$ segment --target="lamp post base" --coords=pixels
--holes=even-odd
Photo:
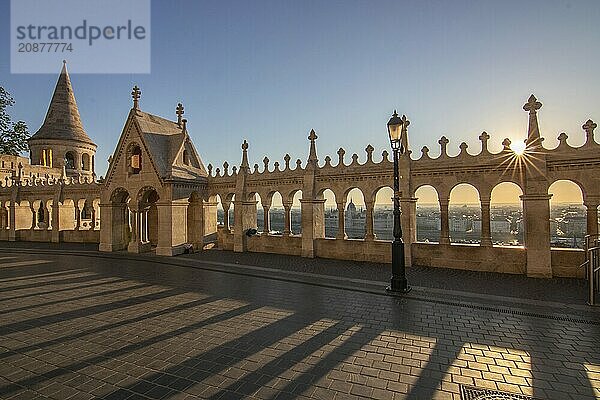
[[[392,277],[390,285],[386,287],[386,292],[393,295],[406,294],[410,292],[412,288],[409,286],[407,280],[405,279],[398,278]]]

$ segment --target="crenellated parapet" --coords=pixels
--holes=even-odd
[[[551,276],[552,266],[549,236],[549,185],[558,180],[570,180],[580,185],[589,214],[589,232],[594,233],[596,208],[600,202],[600,145],[594,138],[595,123],[589,119],[582,126],[586,139],[581,147],[570,146],[566,132],[558,136],[559,145],[553,149],[544,148],[537,116],[543,104],[532,94],[522,108],[529,116],[526,137],[520,147],[505,137],[500,151],[490,151],[489,144],[492,135],[485,131],[479,135],[480,147],[471,150],[465,141],[458,145],[459,153],[451,157],[449,149],[452,145],[445,135],[438,140],[439,156],[430,156],[430,148],[426,146],[416,155],[409,146],[408,133],[401,139],[406,152],[400,156],[399,165],[401,179],[400,194],[403,215],[402,224],[407,246],[407,261],[410,265],[410,245],[416,242],[415,193],[420,186],[429,185],[436,190],[441,210],[441,226],[440,246],[450,244],[448,228],[448,204],[451,191],[457,185],[464,183],[472,185],[478,192],[482,209],[481,246],[492,249],[490,230],[490,202],[492,190],[500,183],[511,182],[521,187],[525,228],[526,256],[526,272],[533,276]],[[236,220],[243,219],[242,229],[249,228],[255,215],[255,194],[259,194],[266,214],[275,192],[281,193],[286,213],[286,226],[289,225],[289,208],[296,193],[302,191],[302,255],[314,256],[316,247],[312,243],[324,238],[315,227],[323,218],[317,214],[322,213],[323,192],[329,188],[334,194],[338,209],[339,232],[337,239],[344,239],[344,211],[348,192],[357,187],[364,196],[367,216],[365,242],[373,241],[373,205],[377,192],[384,187],[393,187],[393,164],[386,149],[381,153],[381,157],[374,156],[375,150],[371,144],[365,147],[366,161],[360,162],[358,153],[348,157],[344,148],[340,148],[334,156],[327,155],[320,163],[317,156],[316,131],[309,132],[309,154],[305,164],[299,158],[294,165],[291,154],[284,155],[282,164],[264,158],[261,165],[248,166],[248,143],[244,140],[242,162],[239,169],[233,168],[226,162],[213,173],[213,167],[209,164],[208,189],[209,196],[219,195],[227,212],[234,197],[246,207],[241,211],[236,208]],[[244,218],[244,212],[254,213],[252,218]],[[404,117],[404,133],[410,122]],[[245,249],[244,245],[238,244],[234,249]],[[289,226],[282,236],[289,236]],[[267,216],[263,226],[268,227]]]

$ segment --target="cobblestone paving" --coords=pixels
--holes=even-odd
[[[147,258],[127,259],[49,254],[40,251],[27,254],[5,251],[0,256],[0,398],[109,399],[163,398],[178,399],[289,399],[293,398],[336,399],[459,399],[460,384],[502,390],[550,399],[592,399],[600,397],[600,320],[574,322],[416,300],[190,268],[158,264]]]

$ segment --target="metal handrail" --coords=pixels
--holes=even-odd
[[[596,300],[599,295],[600,287],[600,244],[597,240],[593,246],[589,246],[590,241],[586,240],[586,256],[587,272],[586,276],[588,280],[589,299],[588,304],[594,306],[598,305]]]

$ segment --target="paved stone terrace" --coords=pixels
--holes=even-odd
[[[44,250],[11,252],[3,242],[0,257],[0,301],[2,316],[0,331],[0,398],[109,399],[137,398],[278,399],[298,398],[335,399],[371,398],[378,399],[459,399],[460,384],[491,388],[551,399],[592,399],[600,397],[600,318],[559,320],[549,315],[530,316],[476,306],[470,307],[412,298],[396,298],[372,293],[203,269],[201,260],[180,258],[101,256],[92,252],[62,255]],[[197,269],[170,264],[194,262]],[[201,257],[233,257],[214,252]]]

